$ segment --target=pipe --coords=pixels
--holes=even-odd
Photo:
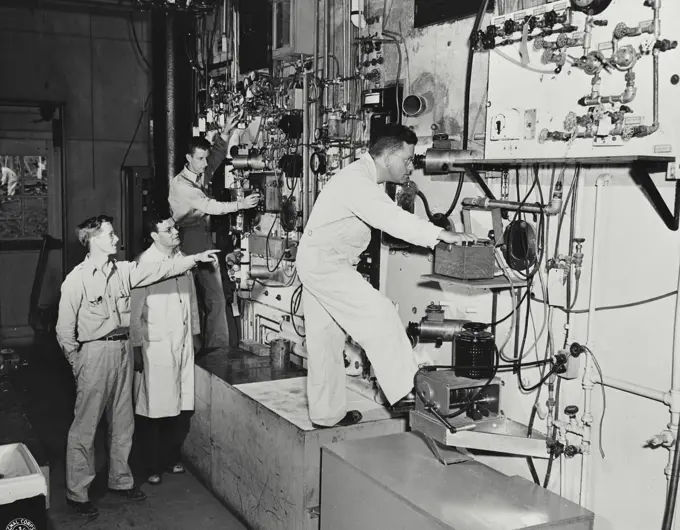
[[[556,198],[555,194],[548,205],[532,204],[528,204],[516,201],[492,200],[486,197],[463,198],[463,206],[467,206],[485,209],[492,209],[496,208],[513,211],[520,211],[530,213],[539,213],[543,212],[547,215],[556,215],[561,211],[562,205],[562,198],[560,192],[560,197]]]
[[[602,380],[595,380],[594,382],[610,388],[616,389],[622,391],[645,398],[663,403],[668,403],[668,393],[641,385],[607,376],[603,376]]]
[[[266,265],[250,265],[249,279],[253,279],[264,280],[272,278],[272,272],[268,270]]]
[[[348,54],[348,29],[347,25],[349,22],[349,17],[348,0],[342,0],[342,54],[343,52],[342,74],[344,79],[343,84],[343,105],[349,103],[349,96],[348,92],[349,88],[349,81],[345,80],[348,78],[349,63]]]
[[[679,440],[678,431],[680,423],[680,301],[680,294],[676,299],[672,359],[671,387],[668,398],[671,418],[667,427],[675,441],[669,448],[669,456],[667,465],[664,470],[667,478],[667,495],[662,530],[670,529],[672,520],[674,519],[678,485],[678,475],[680,463],[680,451],[677,445]],[[679,268],[677,283],[680,287],[680,270]]]
[[[309,121],[309,76],[306,68],[303,72],[303,129],[302,133],[303,149],[302,155],[303,169],[303,181],[302,191],[303,213],[303,227],[305,227],[310,214],[314,199],[313,195],[310,192],[310,144]]]
[[[478,158],[482,158],[482,153],[476,150],[442,149],[435,149],[431,148],[426,151],[425,155],[417,157],[414,161],[418,168],[424,169],[425,174],[434,174],[449,173],[456,167],[461,168]]]
[[[270,163],[266,160],[262,154],[250,154],[246,155],[238,155],[232,158],[232,162],[234,169],[260,171],[273,169]]]
[[[324,4],[324,61],[323,76],[324,82],[329,79],[329,67],[330,53],[329,44],[330,22],[330,0],[323,0]],[[324,96],[323,100],[325,109],[329,107],[329,95],[328,86],[324,84]]]
[[[319,44],[318,40],[319,34],[319,0],[314,0],[314,22],[315,20],[313,31],[313,64],[312,68],[313,78],[315,81],[318,74]]]
[[[294,326],[292,322],[288,320],[281,320],[280,325],[281,334],[285,334],[287,339],[293,342],[300,343],[305,343],[306,341],[305,337],[299,335],[298,333],[305,335],[305,331],[304,324],[301,324]]]
[[[586,337],[586,343],[590,351],[585,351],[586,358],[582,384],[584,391],[584,400],[582,420],[583,429],[582,442],[581,476],[580,480],[579,503],[582,507],[588,508],[589,503],[591,440],[591,435],[593,418],[592,413],[592,395],[594,387],[594,380],[592,376],[592,357],[590,352],[595,349],[595,338],[594,321],[596,304],[595,289],[598,279],[596,266],[598,251],[598,227],[598,216],[600,209],[602,193],[600,188],[610,184],[612,177],[608,174],[601,174],[595,181],[596,189],[592,237],[591,241],[592,245],[590,267],[589,301]]]
[[[637,91],[635,84],[635,74],[631,69],[625,74],[626,82],[626,87],[622,94],[606,96],[599,95],[599,87],[597,90],[594,85],[590,96],[584,96],[579,100],[579,104],[583,106],[590,106],[602,104],[619,103],[626,104],[631,102],[635,99]],[[655,68],[655,72],[659,69]]]
[[[635,136],[641,137],[650,135],[656,132],[659,127],[659,56],[660,52],[659,48],[655,47],[652,51],[653,59],[653,120],[652,125],[642,125],[635,127]],[[653,34],[656,41],[660,39],[661,30],[660,15],[661,0],[652,0],[652,6],[654,11],[653,26]]]

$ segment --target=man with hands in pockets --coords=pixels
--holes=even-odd
[[[95,433],[102,416],[106,412],[109,428],[109,442],[110,454],[108,480],[108,489],[132,501],[142,501],[147,497],[135,484],[128,462],[134,429],[132,394],[133,367],[129,337],[130,315],[130,295],[132,289],[185,273],[199,263],[211,263],[215,261],[217,251],[213,250],[162,262],[138,263],[114,260],[119,239],[115,233],[111,217],[101,215],[84,220],[77,228],[78,239],[88,250],[88,256],[67,275],[62,285],[56,334],[59,344],[72,367],[76,383],[76,397],[73,422],[68,433],[66,461],[66,495],[68,503],[80,514],[91,517],[98,515],[98,510],[89,499],[88,490],[95,477],[94,444]]]

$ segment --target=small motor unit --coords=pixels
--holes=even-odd
[[[494,246],[490,240],[478,240],[475,244],[467,245],[452,245],[440,242],[435,248],[434,263],[434,273],[439,275],[466,280],[490,279],[494,278],[495,264]]]
[[[444,417],[463,409],[467,409],[465,414],[458,416],[456,423],[498,416],[500,409],[500,380],[494,379],[484,388],[486,381],[475,380],[457,376],[450,370],[422,372],[416,375],[417,396],[415,410],[423,414],[429,415],[429,407],[434,405]]]

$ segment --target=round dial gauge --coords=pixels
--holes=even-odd
[[[316,174],[322,174],[326,172],[326,155],[321,152],[315,152],[311,155],[310,162],[311,170]]]

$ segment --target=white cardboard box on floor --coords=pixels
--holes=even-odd
[[[40,495],[47,497],[47,481],[34,457],[23,443],[14,443],[0,446],[0,505],[9,504],[24,499]]]

